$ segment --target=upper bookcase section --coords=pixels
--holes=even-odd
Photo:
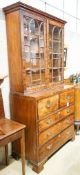
[[[64,26],[66,22],[60,19],[42,11],[36,9],[23,3],[19,2],[12,5],[8,6],[3,9],[6,15],[7,36],[8,46],[9,69],[10,81],[10,86],[12,91],[24,92],[26,89],[27,91],[31,90],[31,91],[43,88],[49,86],[62,83],[64,78],[64,64],[63,60],[64,54]]]

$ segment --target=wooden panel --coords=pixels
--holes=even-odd
[[[23,88],[22,75],[22,70],[21,55],[21,40],[20,25],[20,18],[19,13],[17,10],[16,12],[12,12],[9,16],[9,14],[6,15],[6,21],[7,35],[8,51],[9,68],[9,73],[10,77],[9,75],[10,81],[10,87],[11,91],[23,92]]]
[[[80,121],[80,87],[79,86],[75,88],[75,121]]]
[[[68,128],[63,132],[53,139],[46,144],[42,147],[40,148],[39,153],[39,157],[40,161],[46,158],[47,157],[48,157],[53,153],[59,148],[61,147],[59,146],[61,146],[68,140],[72,138],[70,137],[74,137],[74,125],[72,125],[72,126]]]
[[[52,112],[58,109],[58,107],[59,95],[54,95],[56,96],[49,97],[39,101],[38,104],[38,113],[39,119],[40,119]]]
[[[67,116],[73,113],[74,113],[74,105],[72,105],[68,107],[63,110],[62,109],[59,113],[59,117],[60,115],[59,120],[62,116],[62,118]]]
[[[70,103],[74,103],[74,89],[71,89],[65,92],[62,92],[60,95],[60,107],[67,106],[71,105],[70,104]]]
[[[43,131],[44,129],[48,129],[47,128],[61,120],[67,116],[73,113],[74,113],[74,105],[71,106],[65,109],[61,110],[58,112],[54,114],[49,116],[45,119],[39,122],[39,132]]]
[[[74,118],[72,114],[71,116],[68,117],[64,120],[60,122],[56,125],[55,125],[52,127],[48,129],[46,130],[48,131],[45,131],[39,135],[39,145],[43,145],[45,143],[50,139],[57,135],[58,134],[62,131],[69,126],[74,122]]]
[[[26,125],[27,126],[26,129],[26,133],[25,131],[26,137],[26,157],[27,159],[33,161],[31,162],[35,161],[36,157],[37,157],[37,153],[36,148],[37,144],[36,127],[36,113],[37,115],[36,108],[36,104],[35,100],[32,99],[28,97],[28,98],[22,94],[18,94],[20,93],[16,94],[10,94],[10,101],[11,113],[12,119],[13,119],[18,122],[20,122]],[[17,153],[18,155],[20,152],[20,145],[18,141],[17,143],[17,147],[15,142],[14,144],[13,142],[13,152]],[[34,118],[33,116],[34,114]]]
[[[2,93],[0,88],[0,118],[4,117],[5,116],[4,112],[4,108],[3,104]]]

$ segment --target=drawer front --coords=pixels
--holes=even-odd
[[[39,153],[39,157],[40,161],[48,157],[53,153],[59,148],[61,148],[59,147],[63,145],[63,144],[74,136],[74,125],[71,126],[65,130],[60,134],[56,137],[50,141],[42,147],[40,148]]]
[[[60,96],[60,107],[67,106],[71,105],[70,104],[70,103],[74,103],[74,89],[70,89],[72,90],[69,90],[66,92],[61,93]]]
[[[39,132],[44,131],[42,130],[46,129],[60,120],[73,113],[74,113],[74,105],[73,105],[69,107],[67,107],[67,108],[60,111],[50,116],[46,119],[43,120],[39,122]]]
[[[38,113],[39,119],[43,118],[43,117],[52,112],[58,109],[59,97],[59,95],[54,95],[54,96],[46,98],[47,99],[43,99],[38,102]]]
[[[65,117],[73,113],[74,113],[74,105],[72,105],[68,107],[63,110],[62,110],[59,112],[57,113],[59,113],[59,117],[60,119]]]
[[[42,145],[47,142],[47,141],[55,136],[68,127],[74,122],[74,116],[72,115],[70,116],[67,117],[67,118],[56,124],[52,127],[43,132],[39,135],[39,145]]]

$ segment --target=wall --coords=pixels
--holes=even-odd
[[[7,59],[8,61],[7,51],[7,47],[6,34],[6,30],[5,17],[3,11],[2,13],[2,9],[0,9],[0,75],[8,75],[8,63]],[[9,99],[8,101],[9,93],[9,77],[8,77],[3,81],[5,82],[1,85],[3,97],[4,103],[5,112],[7,117],[11,116],[10,115],[9,108]]]

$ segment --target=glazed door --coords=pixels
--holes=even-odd
[[[40,18],[30,15],[23,15],[23,36],[24,40],[23,41],[24,45],[23,50],[23,65],[24,79],[25,85],[26,87],[30,87],[43,84],[45,81],[45,52],[46,42],[45,35],[46,37],[45,31],[46,33],[45,26],[44,20],[43,20]]]
[[[49,82],[57,83],[63,81],[63,27],[58,24],[54,22],[54,23],[50,21],[48,24],[48,39],[49,37],[48,44],[48,57],[49,73]]]

